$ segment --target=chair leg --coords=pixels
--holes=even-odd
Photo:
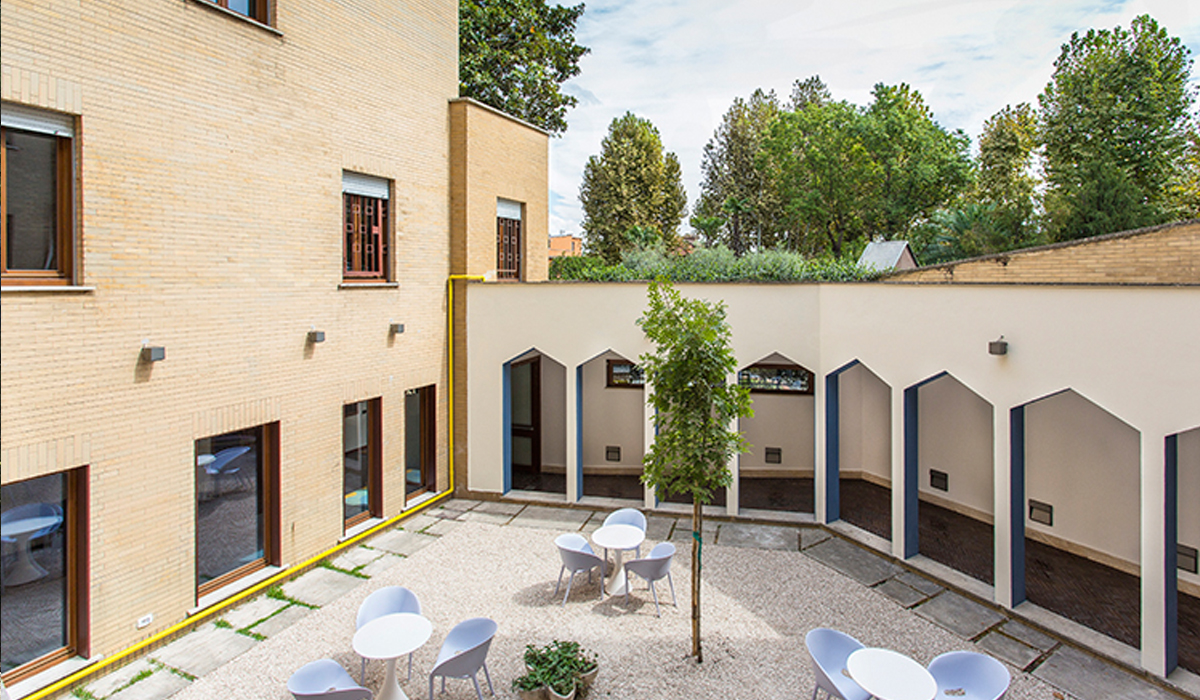
[[[482,665],[488,684],[489,688],[489,693],[494,696],[495,695],[493,686],[490,677],[490,673],[486,665],[486,661],[484,661]]]
[[[575,573],[573,570],[569,579],[567,588],[561,605],[565,606],[565,603],[568,597],[572,586]]]
[[[565,570],[565,563],[560,569],[560,574],[558,580],[556,584],[555,594],[556,596],[561,585],[561,580],[563,573]]]
[[[651,579],[649,582],[649,586],[653,596],[656,608],[656,617],[661,617],[659,609],[659,604],[657,600],[657,596],[655,587],[654,583]]]
[[[814,685],[814,687],[812,695],[812,700],[817,700],[817,695],[819,687],[818,685]]]
[[[434,677],[431,673],[429,680],[429,700],[434,700]],[[813,699],[815,700],[815,694]]]
[[[477,673],[471,676],[474,685],[477,692],[477,696],[478,700],[483,700],[481,690],[478,681],[477,677]]]
[[[410,653],[409,658],[408,681],[411,681],[412,677],[413,659],[413,653]]]
[[[365,674],[366,658],[363,656],[362,660],[360,676],[360,685],[365,686]]]
[[[673,581],[670,573],[668,570],[667,577],[672,595],[673,606],[677,607],[676,596],[673,587]]]

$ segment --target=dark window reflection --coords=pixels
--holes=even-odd
[[[263,559],[265,555],[265,521],[263,428],[258,427],[196,440],[196,486],[197,508],[196,537],[196,566],[198,586]]]

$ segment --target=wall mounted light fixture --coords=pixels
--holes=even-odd
[[[142,346],[140,354],[140,359],[145,362],[157,362],[165,359],[165,347],[159,346]]]
[[[988,352],[992,355],[1007,355],[1008,344],[1003,335],[1002,335],[996,340],[988,342]]]
[[[325,341],[325,332],[313,329],[309,331],[307,335],[307,341],[310,343],[321,343]]]
[[[405,325],[402,323],[393,323],[395,322],[389,324],[389,333],[394,335],[401,334],[405,332]]]

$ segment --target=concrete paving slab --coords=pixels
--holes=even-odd
[[[899,603],[902,607],[910,608],[927,599],[927,595],[914,589],[909,586],[904,584],[894,578],[883,582],[874,588],[876,590]]]
[[[797,528],[745,523],[722,523],[717,541],[717,545],[737,547],[787,551],[799,551],[799,532]]]
[[[191,683],[187,679],[166,669],[157,669],[152,675],[137,682],[114,695],[109,696],[108,700],[162,700],[175,694],[187,687]]]
[[[1077,697],[1092,700],[1179,700],[1174,694],[1131,675],[1109,664],[1069,646],[1063,646],[1054,652],[1031,673],[1037,677]]]
[[[462,521],[467,522],[485,523],[496,525],[507,525],[512,519],[514,514],[500,513],[495,513],[477,510],[468,511],[462,515]]]
[[[453,498],[443,502],[438,508],[461,513],[467,512],[476,508],[483,503],[483,501],[470,499],[463,499]]]
[[[462,521],[453,519],[436,519],[434,523],[424,528],[421,533],[428,535],[441,536],[447,534],[455,528],[462,524]]]
[[[269,637],[285,629],[309,614],[311,609],[297,605],[292,605],[286,609],[252,627],[250,631]]]
[[[413,532],[424,532],[429,528],[444,521],[441,519],[433,517],[424,513],[420,513],[400,523],[403,530]]]
[[[909,571],[904,571],[896,575],[896,580],[921,592],[927,596],[931,596],[935,595],[944,589],[944,586],[920,575]]]
[[[977,642],[977,646],[994,656],[1020,669],[1025,669],[1042,655],[1042,651],[998,632],[993,631],[988,633]]]
[[[283,592],[289,597],[314,606],[322,606],[339,598],[363,583],[363,579],[329,569],[318,567],[283,585]]]
[[[383,573],[401,561],[402,557],[391,554],[385,554],[358,571],[360,573],[370,577],[374,577]]]
[[[1019,640],[1028,645],[1043,651],[1048,651],[1058,643],[1057,639],[1036,630],[1018,621],[1010,620],[999,629],[1005,634]]]
[[[353,570],[369,564],[383,555],[377,550],[366,548],[361,546],[357,546],[345,551],[337,557],[331,561],[332,565],[342,569]]]
[[[989,628],[1005,619],[1002,614],[951,591],[945,591],[914,609],[917,614],[966,639],[973,639]]]
[[[677,545],[677,549],[681,548],[681,544],[689,546],[692,541],[692,522],[690,517],[679,519],[669,540]],[[713,544],[716,540],[721,522],[705,519],[702,524],[702,534],[705,544]]]
[[[654,542],[667,541],[676,522],[677,519],[659,516],[648,516],[646,534],[647,540]],[[591,526],[591,521],[587,524]],[[602,518],[599,523],[602,524]]]
[[[484,501],[470,512],[477,513],[484,513],[513,516],[520,512],[525,507],[525,504],[496,501]]]
[[[822,563],[868,586],[874,586],[895,575],[899,570],[895,565],[864,549],[838,538],[832,538],[827,541],[804,550],[805,554]]]
[[[406,556],[437,540],[436,537],[408,531],[393,530],[372,538],[366,545],[373,549]]]
[[[264,595],[260,595],[250,601],[224,613],[222,619],[231,625],[235,630],[248,627],[288,605],[286,601],[274,599]]]
[[[227,628],[218,628],[211,624],[205,625],[152,653],[151,658],[165,665],[182,671],[196,677],[205,675],[248,650],[256,644],[256,640]]]
[[[96,698],[104,698],[112,694],[122,687],[126,685],[139,674],[148,671],[153,673],[158,667],[150,663],[147,658],[142,658],[119,669],[101,677],[85,686],[84,689]]]
[[[828,540],[833,536],[823,529],[817,528],[801,528],[800,533],[800,546],[802,550]]]
[[[511,521],[511,526],[556,530],[564,532],[572,532],[579,531],[582,526],[591,516],[592,512],[587,510],[538,506],[528,506]]]

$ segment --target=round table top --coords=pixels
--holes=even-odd
[[[374,659],[389,659],[399,657],[414,651],[425,643],[431,635],[432,625],[428,619],[416,613],[393,613],[376,618],[357,630],[354,635],[352,644],[354,651],[365,658]]]
[[[912,659],[898,652],[880,648],[864,648],[854,652],[848,657],[847,668],[852,679],[865,690],[881,700],[932,700],[937,692],[936,682],[927,669]]]
[[[40,517],[26,518],[9,521],[0,526],[0,535],[7,537],[17,537],[34,532],[60,524],[62,521],[62,516],[38,516]]]
[[[636,548],[645,540],[645,532],[636,526],[625,524],[615,524],[601,527],[592,533],[591,538],[593,543],[603,548],[620,550]]]

